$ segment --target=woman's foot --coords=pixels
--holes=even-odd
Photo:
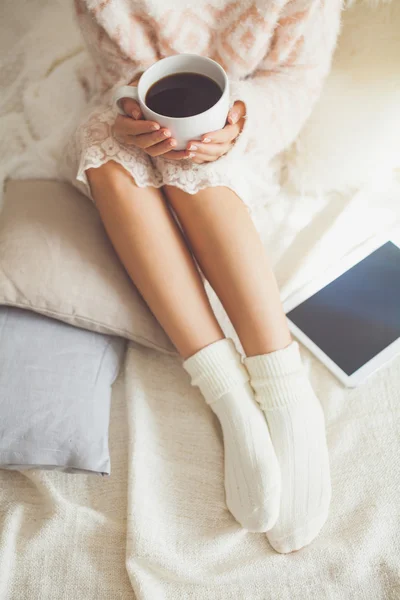
[[[293,341],[287,348],[268,354],[246,358],[245,364],[250,374],[251,384],[256,394],[256,398],[266,416],[272,441],[278,460],[281,472],[281,500],[279,517],[275,525],[268,533],[268,539],[275,550],[281,553],[286,553],[298,550],[311,542],[318,534],[327,519],[331,495],[329,463],[323,411],[307,377],[302,364],[298,344]]]
[[[204,348],[184,362],[183,366],[192,378],[192,384],[199,387],[206,401],[218,418],[222,429],[224,445],[226,502],[230,511],[237,521],[246,529],[253,532],[266,532],[273,527],[278,517],[280,498],[280,475],[278,465],[265,418],[255,400],[253,391],[249,383],[249,376],[231,339],[223,339]]]

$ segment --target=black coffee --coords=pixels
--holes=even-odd
[[[222,91],[218,84],[210,78],[200,74],[187,72],[169,75],[159,80],[150,87],[146,95],[146,105],[153,111],[168,117],[188,117],[202,113],[215,105],[222,95]]]

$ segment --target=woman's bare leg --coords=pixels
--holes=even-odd
[[[187,359],[184,364],[187,371],[192,373],[205,398],[220,421],[224,435],[225,461],[225,484],[227,504],[235,518],[247,529],[264,532],[276,522],[279,502],[279,483],[278,468],[269,437],[267,424],[255,402],[248,380],[248,375],[231,341],[225,339],[211,308],[199,273],[181,232],[160,192],[152,188],[138,188],[128,173],[116,163],[110,162],[97,169],[87,170],[93,196],[108,234],[123,264],[152,311],[182,356]]]
[[[183,227],[200,266],[221,300],[238,334],[247,355],[245,361],[257,399],[266,416],[273,445],[279,462],[281,478],[281,496],[278,519],[268,535],[271,544],[279,552],[285,553],[297,550],[310,543],[318,534],[328,515],[331,493],[328,456],[323,412],[303,368],[297,344],[292,344],[275,279],[258,235],[242,202],[232,191],[221,187],[204,190],[193,197],[175,188],[167,188],[167,195]]]
[[[291,338],[280,299],[276,280],[261,241],[246,207],[238,196],[231,190],[223,187],[207,188],[194,195],[189,195],[177,188],[165,187],[166,194],[187,236],[200,267],[221,301],[238,335],[246,354],[250,356],[268,353],[288,346],[291,342]]]
[[[116,251],[129,274],[153,313],[181,355],[185,358],[190,356],[202,348],[225,337],[212,311],[200,275],[179,229],[160,191],[154,188],[139,188],[126,170],[113,160],[100,167],[88,170],[87,174],[93,196],[106,230]]]

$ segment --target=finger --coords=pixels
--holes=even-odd
[[[127,115],[131,116],[135,119],[143,119],[143,115],[139,104],[135,100],[128,98],[121,100],[121,104],[123,109]],[[132,81],[128,85],[133,87],[137,87],[142,73],[138,73]]]
[[[245,104],[241,101],[237,101],[230,110],[228,114],[227,120],[229,124],[235,124],[239,122],[246,114],[246,108]]]
[[[118,115],[115,122],[114,128],[116,133],[120,136],[132,135],[134,136],[152,132],[160,130],[160,125],[154,121],[136,120],[122,115]]]
[[[166,158],[170,160],[175,160],[177,161],[184,160],[192,158],[195,155],[186,150],[181,150],[183,151],[172,151],[167,153],[163,155],[163,158]]]
[[[175,139],[169,139],[159,143],[146,149],[147,154],[153,157],[164,155],[170,152],[175,147],[177,143]]]
[[[143,115],[139,105],[135,100],[129,98],[125,98],[120,101],[121,106],[126,114],[127,115],[132,117],[135,119],[143,119]]]
[[[149,133],[136,136],[132,139],[132,143],[139,148],[146,149],[162,142],[171,137],[171,133],[165,129],[152,133]]]
[[[138,72],[140,73],[137,73],[133,80],[127,85],[134,87],[137,87],[142,74],[144,73],[142,72]]]
[[[197,164],[201,164],[207,162],[213,162],[217,160],[221,156],[214,156],[205,154],[197,153],[197,151],[191,159],[192,162]]]
[[[202,143],[228,143],[232,141],[237,137],[240,132],[240,126],[238,123],[233,125],[226,125],[222,130],[206,133],[202,138]]]
[[[196,152],[196,154],[203,154],[209,156],[213,156],[214,158],[218,158],[227,152],[230,148],[230,143],[220,144],[207,143],[203,143],[195,141],[188,143],[188,150]]]

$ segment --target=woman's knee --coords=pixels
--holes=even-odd
[[[117,190],[127,186],[133,187],[137,187],[135,180],[127,170],[117,162],[111,160],[96,168],[89,168],[86,172],[87,178],[91,188],[92,193],[100,189],[110,189]]]
[[[196,220],[201,219],[205,220],[210,219],[214,220],[221,218],[226,220],[227,216],[238,210],[242,212],[244,204],[237,194],[230,189],[224,186],[218,186],[205,188],[194,194],[189,194],[178,188],[170,186],[165,186],[164,189],[168,200],[174,210],[179,214],[183,215],[187,214],[189,218]]]
[[[133,178],[127,170],[118,163],[111,160],[96,168],[89,168],[86,172],[92,198],[95,205],[100,211],[110,205],[115,206],[119,200],[123,202],[128,198],[132,198],[133,194],[136,193],[138,188]]]

